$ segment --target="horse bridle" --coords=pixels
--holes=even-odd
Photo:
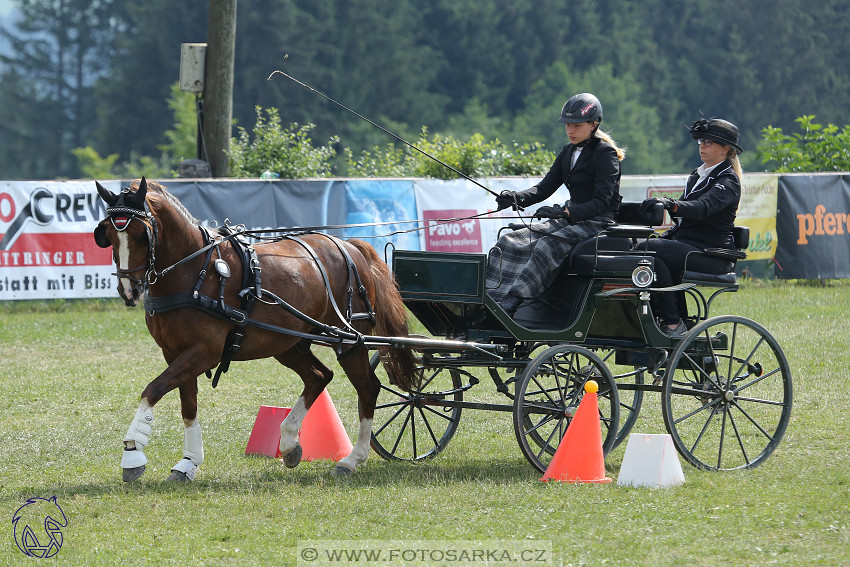
[[[138,285],[145,287],[155,284],[161,274],[155,269],[156,255],[156,250],[158,243],[158,227],[156,219],[150,211],[146,200],[143,210],[120,205],[106,208],[108,217],[102,221],[101,225],[108,220],[117,232],[125,232],[134,220],[140,222],[145,228],[149,248],[145,263],[138,266],[122,269],[116,264],[116,271],[112,274],[120,278],[125,278]],[[132,275],[144,269],[145,273],[142,279]],[[126,195],[131,193],[127,188],[121,191]]]

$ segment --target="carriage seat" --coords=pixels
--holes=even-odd
[[[578,243],[571,250],[567,265],[570,272],[632,272],[640,260],[646,260],[647,252],[634,248],[637,238],[648,238],[654,231],[653,227],[663,223],[664,210],[662,204],[657,202],[652,210],[641,210],[641,202],[622,202],[620,206],[614,223],[597,236]]]
[[[682,279],[683,283],[692,283],[711,286],[737,285],[737,275],[735,271],[735,266],[738,260],[746,258],[747,254],[743,251],[749,247],[749,228],[745,226],[734,226],[733,231],[733,238],[737,250],[710,248],[699,251],[690,252],[686,257],[684,274]],[[706,273],[689,270],[687,266],[688,260],[692,254],[696,254],[729,260],[730,270],[723,274]]]

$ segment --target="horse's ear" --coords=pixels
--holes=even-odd
[[[135,194],[135,199],[139,204],[139,208],[142,209],[144,208],[144,201],[148,188],[146,178],[143,176],[140,181],[139,187]]]
[[[96,186],[98,193],[105,203],[109,206],[114,206],[118,198],[116,194],[107,189],[102,185],[96,181]]]
[[[145,197],[148,189],[147,185],[146,178],[142,177],[139,183],[138,189],[133,193],[129,194],[125,201],[127,205],[137,209],[141,211],[145,211]]]

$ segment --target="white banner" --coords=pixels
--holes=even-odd
[[[486,253],[495,244],[500,229],[512,222],[519,222],[518,213],[509,209],[496,212],[495,197],[480,187],[466,180],[455,180],[447,181],[426,179],[416,181],[414,187],[419,218],[425,220],[426,228],[420,232],[420,245],[422,250],[435,251]],[[531,178],[484,179],[481,183],[497,194],[505,190],[518,191],[526,189],[539,182],[541,178]],[[519,214],[529,217],[537,208],[546,204],[562,204],[569,199],[569,192],[563,187],[545,201]],[[477,218],[468,218],[489,212],[490,214]]]
[[[101,249],[94,243],[92,232],[99,220],[105,216],[105,206],[97,194],[93,181],[42,181],[38,182],[0,182],[0,282],[0,300],[102,297],[114,294],[117,284],[113,275],[111,249]],[[113,191],[120,190],[120,181],[105,183]]]

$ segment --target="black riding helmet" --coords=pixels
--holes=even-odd
[[[601,122],[603,117],[602,107],[599,101],[593,94],[587,93],[581,93],[573,96],[563,106],[559,120],[559,122],[564,123]]]

